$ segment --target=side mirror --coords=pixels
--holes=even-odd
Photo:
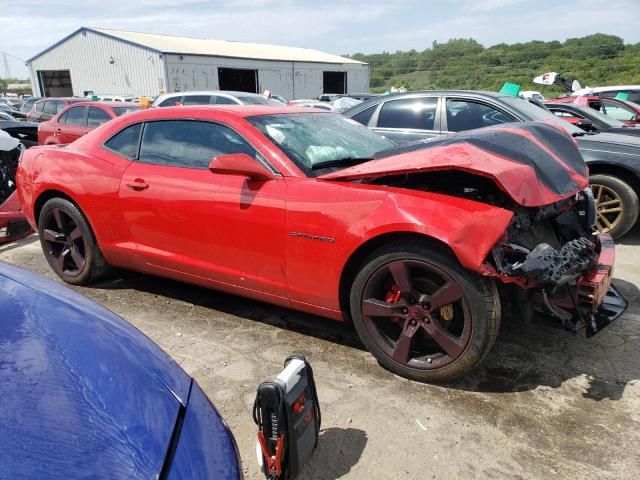
[[[596,130],[592,121],[587,119],[582,119],[577,122],[576,126],[577,126],[582,129],[589,132],[589,131]]]
[[[247,177],[252,180],[261,181],[266,181],[274,178],[273,174],[264,166],[259,162],[245,153],[236,153],[232,154],[226,154],[217,156],[212,159],[209,165],[209,170],[214,173],[218,174],[239,175]]]

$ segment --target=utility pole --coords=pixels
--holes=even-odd
[[[4,78],[8,79],[12,77],[11,76],[8,62],[7,55],[7,54],[3,52],[3,56],[4,74]]]

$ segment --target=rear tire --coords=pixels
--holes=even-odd
[[[45,203],[40,213],[38,223],[38,231],[44,255],[54,272],[67,283],[75,285],[87,285],[106,275],[110,268],[103,256],[98,245],[93,232],[86,218],[75,204],[63,198],[52,198]]]
[[[389,246],[381,248],[368,257],[353,283],[350,296],[350,306],[354,325],[363,343],[383,367],[403,377],[423,382],[441,382],[450,380],[467,372],[478,365],[489,352],[498,334],[501,315],[501,306],[497,290],[493,282],[463,268],[452,254],[443,249],[413,243],[402,246]]]
[[[606,174],[595,174],[590,176],[589,182],[596,201],[596,226],[600,232],[608,232],[615,239],[620,238],[632,228],[638,219],[640,208],[638,196],[631,186],[617,177]]]

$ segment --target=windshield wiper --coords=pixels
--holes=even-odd
[[[374,155],[369,157],[346,157],[339,159],[331,160],[317,163],[312,165],[311,168],[313,170],[335,166],[340,166],[347,165],[351,166],[366,162],[374,159]]]

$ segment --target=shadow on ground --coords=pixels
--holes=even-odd
[[[39,236],[33,234],[25,238],[8,243],[0,245],[0,253],[2,253],[10,251],[39,241]]]
[[[368,439],[365,431],[353,428],[329,428],[321,430],[317,449],[299,474],[299,478],[304,478],[316,480],[331,480],[339,478],[349,473],[352,467],[357,464],[365,448]]]
[[[513,319],[504,319],[499,336],[490,354],[480,367],[457,380],[443,385],[447,388],[481,392],[511,392],[532,390],[542,386],[557,387],[567,380],[584,375],[587,386],[582,396],[595,400],[620,399],[627,383],[640,379],[640,322],[636,319],[640,314],[640,290],[632,283],[617,278],[615,284],[631,304],[625,315],[591,339],[586,339],[583,331],[574,334],[561,329],[533,323],[524,325]],[[352,348],[364,349],[351,325],[322,318],[212,290],[152,276],[126,272],[119,278],[93,285],[102,289],[133,289],[178,300],[318,338]]]

